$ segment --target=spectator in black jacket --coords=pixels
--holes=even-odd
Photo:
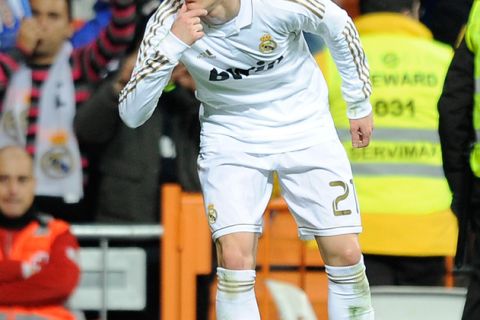
[[[461,266],[464,260],[465,242],[471,228],[476,236],[472,256],[472,262],[473,270],[462,320],[471,320],[480,319],[480,179],[473,175],[469,162],[471,147],[475,141],[475,135],[473,126],[474,92],[474,55],[466,45],[466,41],[463,39],[456,51],[445,81],[443,92],[438,103],[440,117],[439,122],[439,131],[442,150],[444,172],[453,194],[452,209],[456,214],[459,220],[459,241],[456,260],[457,266]]]

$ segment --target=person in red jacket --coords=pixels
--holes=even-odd
[[[18,146],[8,146],[0,149],[0,319],[37,319],[66,320],[75,319],[74,315],[63,305],[75,288],[79,280],[80,270],[76,260],[79,246],[76,239],[69,230],[69,225],[65,222],[40,213],[35,210],[33,204],[36,183],[33,173],[33,163],[29,154],[22,148]]]

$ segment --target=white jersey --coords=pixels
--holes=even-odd
[[[222,25],[210,25],[203,23],[205,36],[188,47],[169,31],[184,0],[165,0],[149,21],[132,78],[120,95],[120,114],[127,126],[138,127],[150,117],[164,88],[168,82],[173,69],[180,61],[184,64],[195,80],[197,87],[197,98],[201,101],[200,120],[202,125],[201,138],[202,151],[230,148],[253,153],[273,153],[297,150],[315,145],[336,134],[329,111],[327,86],[322,74],[307,47],[302,31],[307,31],[322,36],[336,62],[343,79],[343,93],[348,106],[347,114],[352,120],[366,116],[372,111],[369,99],[371,88],[367,63],[356,29],[345,11],[329,0],[241,0],[240,10],[236,18]]]

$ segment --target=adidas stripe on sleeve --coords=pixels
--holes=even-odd
[[[122,120],[130,127],[137,127],[144,123],[152,114],[162,93],[163,89],[167,84],[170,78],[172,70],[177,64],[183,51],[189,48],[169,32],[176,13],[182,5],[183,0],[166,0],[159,7],[155,13],[150,19],[147,25],[144,37],[141,44],[133,73],[129,81],[120,94],[119,99],[119,109]]]

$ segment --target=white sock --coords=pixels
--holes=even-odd
[[[218,267],[217,270],[218,283],[216,299],[216,310],[217,320],[259,320],[260,318],[259,312],[254,290],[256,273],[255,270],[230,270]]]
[[[369,285],[365,272],[365,266],[362,257],[359,263],[355,265],[342,267],[329,266],[325,266],[328,279],[328,311],[330,320],[374,320],[374,312],[372,306]]]

